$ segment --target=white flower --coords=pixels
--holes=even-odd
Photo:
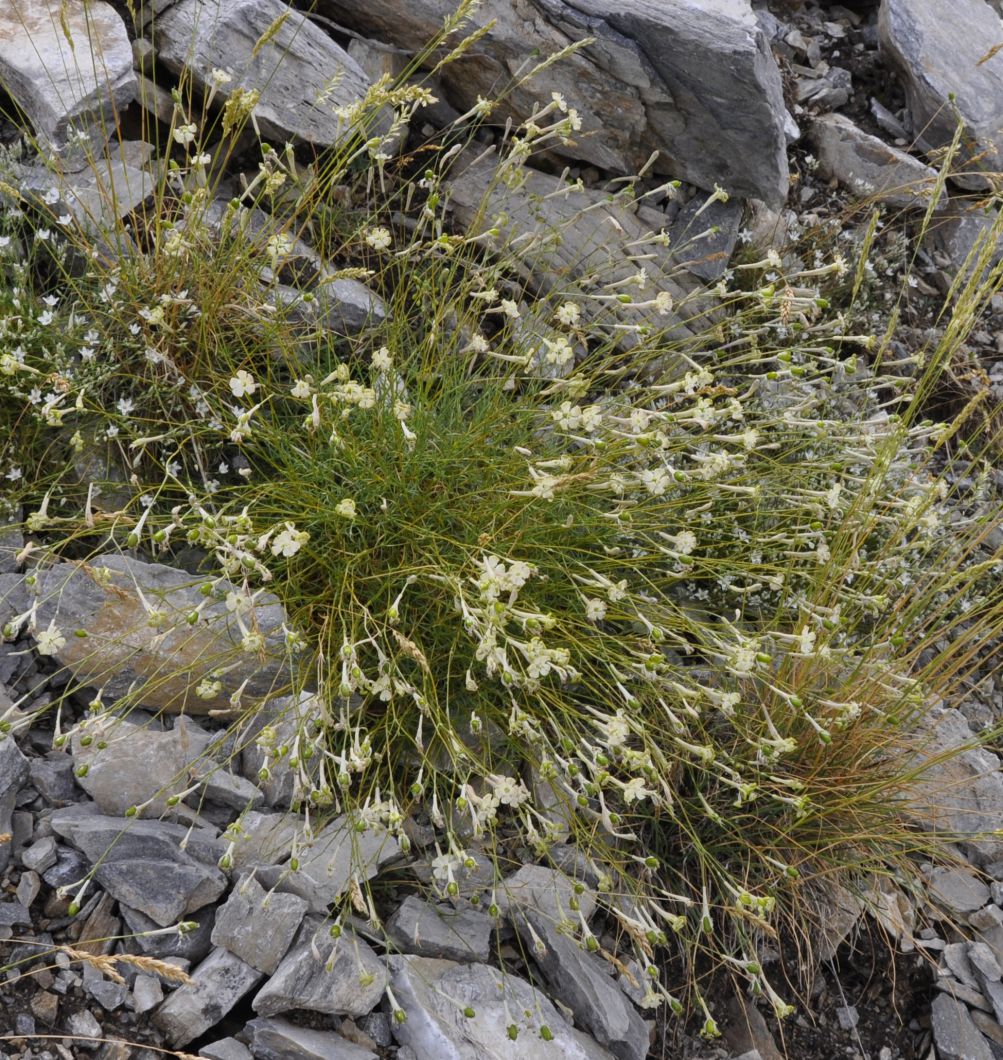
[[[229,381],[231,391],[235,397],[242,397],[246,395],[253,395],[258,387],[251,374],[241,368]]]
[[[49,205],[54,205],[60,200],[60,191],[55,187],[51,187],[43,194],[43,202]]]
[[[596,622],[601,621],[605,618],[607,610],[607,605],[603,600],[596,598],[585,598],[584,602],[585,604],[586,616],[589,621]]]
[[[623,799],[625,803],[630,804],[653,796],[654,792],[645,787],[643,779],[635,777],[626,783],[623,790]]]
[[[697,540],[696,535],[691,531],[685,530],[675,535],[675,551],[682,555],[690,555],[697,546]]]
[[[197,126],[193,123],[177,126],[173,133],[173,138],[178,144],[185,145],[192,143],[195,138],[197,131]]]
[[[653,496],[660,496],[664,494],[670,482],[669,476],[665,469],[660,467],[643,470],[638,476],[641,483]]]
[[[366,243],[375,250],[380,251],[389,248],[392,242],[392,237],[390,232],[386,227],[381,226],[368,230],[365,238]]]
[[[211,71],[210,79],[214,85],[219,86],[232,82],[232,75],[224,69],[216,67]]]
[[[605,733],[605,743],[608,749],[619,748],[625,744],[630,735],[630,728],[622,712],[618,712],[614,717],[608,719],[604,725]]]
[[[292,396],[298,399],[308,399],[313,392],[310,380],[298,379],[291,389]]]
[[[124,397],[119,399],[116,406],[119,412],[123,416],[127,416],[135,409],[135,403],[133,399],[126,397]]]
[[[39,654],[47,656],[55,655],[65,645],[66,640],[60,630],[55,626],[54,621],[50,621],[48,628],[36,634],[36,649]]]
[[[387,347],[381,346],[372,356],[372,366],[379,371],[386,371],[391,368],[393,361],[392,357]]]
[[[296,554],[305,543],[310,539],[309,532],[297,530],[293,523],[287,523],[285,529],[275,536],[271,544],[271,551],[274,556],[290,557]]]
[[[508,299],[502,299],[500,305],[505,315],[513,319],[518,319],[520,316],[520,311],[518,305],[514,300]]]
[[[673,299],[669,292],[664,291],[658,293],[654,300],[656,312],[660,315],[667,315],[672,311],[673,305]]]
[[[487,778],[491,784],[494,794],[500,804],[517,807],[529,798],[529,793],[522,781],[518,781],[508,776],[496,776],[492,775]]]
[[[357,515],[357,510],[355,501],[350,498],[343,498],[335,507],[336,514],[348,519],[355,519]]]
[[[813,652],[816,639],[816,633],[806,624],[802,629],[799,638],[799,653],[808,655]]]

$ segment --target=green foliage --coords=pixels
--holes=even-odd
[[[9,351],[0,356],[0,467],[40,554],[83,558],[112,548],[171,563],[184,547],[201,550],[203,579],[232,598],[237,615],[265,587],[284,602],[297,692],[310,694],[311,718],[289,743],[258,735],[270,770],[293,769],[299,805],[350,814],[361,828],[390,829],[407,845],[406,818],[425,811],[437,829],[435,881],[448,894],[464,864],[528,846],[541,857],[570,835],[595,863],[606,902],[645,967],[654,965],[671,935],[693,972],[703,955],[727,963],[787,1011],[758,965],[764,939],[807,930],[812,898],[829,882],[858,883],[870,873],[914,873],[913,855],[939,856],[944,842],[916,829],[908,800],[920,770],[910,735],[931,694],[948,695],[1000,630],[1000,557],[983,546],[1000,513],[985,466],[968,454],[976,483],[963,509],[949,481],[952,425],[921,422],[923,401],[1001,277],[997,269],[952,309],[957,326],[909,372],[883,370],[880,338],[855,334],[824,297],[848,272],[841,258],[807,268],[772,252],[722,280],[703,330],[689,342],[668,339],[665,297],[643,277],[645,255],[666,253],[657,232],[637,250],[635,294],[596,275],[532,290],[519,248],[450,230],[448,157],[419,172],[412,156],[392,163],[385,140],[359,137],[309,167],[262,144],[260,169],[237,204],[218,205],[215,182],[253,108],[247,99],[198,115],[178,102],[170,167],[128,232],[143,252],[107,257],[108,234],[71,222],[52,241],[47,269],[6,256],[0,301]],[[283,300],[277,280],[316,267],[300,233],[335,255],[334,280],[366,278],[387,304],[387,317],[348,337],[318,326],[310,299]],[[522,159],[573,132],[575,118],[554,99],[508,139],[496,181],[511,181]],[[381,84],[355,118],[394,108],[399,126],[423,104],[420,91]],[[121,469],[101,500],[76,463],[97,438]],[[2,222],[12,241],[46,242],[30,212],[8,209]],[[644,326],[623,325],[614,310],[625,301],[646,313]],[[465,144],[480,115],[473,113],[450,136]],[[650,1003],[669,996],[655,973],[648,981]],[[528,324],[543,321],[549,341],[527,339]],[[244,649],[261,647],[248,627]]]

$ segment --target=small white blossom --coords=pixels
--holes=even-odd
[[[251,375],[246,370],[240,369],[229,381],[230,389],[233,395],[238,398],[248,395],[253,395],[257,389],[257,384]]]

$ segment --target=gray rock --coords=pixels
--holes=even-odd
[[[27,870],[22,872],[14,895],[19,903],[30,909],[41,890],[41,878],[36,871]]]
[[[252,1054],[247,1047],[234,1038],[228,1037],[201,1048],[198,1055],[213,1060],[252,1060]]]
[[[132,986],[133,1007],[136,1014],[143,1014],[157,1007],[163,1000],[163,988],[158,977],[150,975],[137,975]]]
[[[931,1012],[933,1034],[939,1055],[945,1060],[994,1060],[993,1054],[985,1040],[974,1024],[966,1007],[960,1002],[941,992],[933,1000]]]
[[[837,1018],[841,1028],[845,1031],[853,1030],[859,1022],[859,1012],[855,1006],[841,1006],[836,1009]]]
[[[195,923],[195,928],[184,933],[144,934],[158,930],[159,925],[145,914],[120,902],[119,909],[132,935],[128,943],[144,954],[164,960],[179,958],[195,965],[206,956],[212,947],[211,934],[214,923],[215,911],[213,907],[206,907],[186,916],[186,922]]]
[[[516,257],[527,270],[529,292],[543,296],[559,291],[560,297],[577,303],[584,323],[612,316],[618,323],[664,329],[671,338],[686,339],[693,330],[682,321],[687,309],[695,310],[693,290],[705,284],[685,274],[674,261],[672,250],[647,242],[644,266],[650,285],[646,292],[633,292],[634,303],[602,307],[587,295],[592,283],[614,284],[638,273],[638,262],[630,260],[638,244],[650,237],[650,230],[626,203],[611,202],[604,191],[573,188],[560,178],[526,168],[516,174],[517,180],[501,181],[494,157],[460,154],[447,180],[453,217],[471,234],[482,237],[486,245]],[[556,336],[545,320],[535,319],[527,307],[516,336],[519,345],[545,367],[546,340],[554,341]],[[657,292],[669,296],[671,304],[661,309],[652,302]],[[526,239],[530,232],[539,238]],[[687,298],[686,308],[678,309]]]
[[[102,688],[107,701],[117,699],[141,687],[144,707],[196,714],[230,709],[229,697],[246,680],[246,697],[266,696],[285,675],[284,614],[280,601],[269,593],[257,598],[242,617],[247,627],[254,627],[265,637],[263,652],[251,654],[241,650],[243,634],[233,613],[227,610],[224,600],[203,596],[199,590],[202,580],[177,569],[113,554],[97,557],[88,564],[59,563],[39,573],[38,629],[46,629],[50,622],[64,633],[65,643],[54,656],[81,683]],[[220,677],[221,690],[207,699],[196,694],[197,685],[213,672],[229,667]],[[163,616],[161,625],[154,629],[144,600]],[[195,625],[189,625],[186,616],[198,608],[201,617]],[[81,627],[93,635],[79,638],[72,634]]]
[[[975,988],[956,981],[950,978],[937,978],[934,982],[935,988],[971,1008],[978,1009],[987,1013],[992,1012],[992,1007],[979,990]]]
[[[1003,1046],[1003,1027],[995,1020],[980,1011],[976,1010],[970,1013],[973,1023],[990,1041],[990,1046],[998,1060]]]
[[[953,943],[945,946],[942,952],[942,962],[949,972],[958,980],[966,985],[974,988],[978,985],[974,970],[969,960],[967,951],[968,943]]]
[[[307,908],[307,902],[295,895],[278,892],[268,894],[251,875],[238,881],[226,902],[218,909],[211,938],[214,945],[222,946],[265,974],[273,973],[286,953],[302,922]]]
[[[234,1038],[228,1037],[212,1043],[201,1048],[198,1055],[213,1060],[252,1060],[252,1054],[246,1046]]]
[[[93,1049],[98,1047],[99,1042],[92,1039],[100,1039],[103,1035],[102,1027],[91,1013],[84,1008],[73,1013],[67,1018],[66,1025],[70,1034],[78,1039],[76,1043],[79,1048]]]
[[[31,917],[29,909],[19,901],[0,902],[0,927],[31,926]]]
[[[243,815],[227,829],[227,834],[234,836],[233,862],[236,870],[279,864],[289,858],[294,837],[303,831],[303,819],[291,813],[269,813],[252,810]]]
[[[505,913],[511,905],[536,908],[555,922],[570,920],[577,922],[579,910],[588,921],[597,906],[594,892],[573,880],[561,871],[537,865],[525,865],[504,880],[498,886],[496,902],[501,912]],[[578,912],[572,907],[576,901],[579,907]]]
[[[333,1031],[315,1030],[296,1026],[283,1019],[270,1019],[260,1018],[249,1021],[246,1029],[251,1035],[251,1048],[255,1060],[376,1060],[376,1055],[369,1050],[348,1041]]]
[[[243,777],[222,768],[202,763],[193,772],[197,775],[202,774],[201,787],[189,796],[189,802],[197,806],[203,797],[209,802],[232,809],[241,810],[261,805],[264,800],[264,794],[257,786]]]
[[[852,76],[849,70],[836,66],[830,67],[822,61],[817,68],[796,67],[797,81],[796,95],[798,103],[825,110],[835,109],[846,104],[852,93]]]
[[[78,851],[60,844],[57,848],[57,857],[56,864],[43,872],[41,877],[52,889],[70,885],[75,882],[80,882],[89,868],[86,858]]]
[[[52,817],[53,831],[72,841],[95,867],[95,880],[110,894],[121,902],[146,914],[160,926],[168,926],[216,899],[226,888],[226,877],[214,866],[224,849],[213,836],[165,822],[78,815],[68,809],[55,811]]]
[[[190,781],[190,768],[204,755],[213,737],[186,717],[179,717],[172,731],[161,731],[153,724],[137,724],[125,719],[107,714],[82,720],[74,729],[71,740],[73,759],[78,771],[77,781],[106,815],[122,816],[132,807],[140,807],[140,816],[159,817],[168,811],[168,798],[187,787]],[[86,776],[79,776],[80,767],[86,767]]]
[[[22,851],[20,856],[22,864],[28,869],[41,873],[57,863],[57,844],[55,838],[51,836],[47,836],[40,839]]]
[[[403,952],[429,957],[486,962],[490,956],[491,938],[495,925],[493,918],[472,908],[455,909],[447,905],[433,905],[412,895],[407,897],[387,921],[386,928],[388,936]]]
[[[62,4],[57,0],[23,0],[0,7],[0,81],[25,113],[39,138],[52,147],[64,147],[71,138],[71,128],[114,129],[117,111],[133,99],[136,84],[131,47],[124,23],[109,2],[94,0],[87,5]]]
[[[76,796],[76,788],[73,773],[73,759],[67,754],[60,751],[48,752],[44,759],[32,759],[29,765],[31,784],[47,802],[53,805],[61,805],[74,800]]]
[[[553,919],[535,909],[526,907],[510,913],[524,946],[541,968],[551,997],[564,1003],[574,1013],[576,1025],[586,1029],[619,1060],[645,1060],[649,1047],[649,1035],[646,1023],[611,976],[609,967],[601,957],[584,949],[572,938],[556,929]]]
[[[1001,978],[1001,968],[992,950],[985,942],[976,941],[968,944],[967,951],[967,957],[979,980],[985,982],[999,982]]]
[[[0,737],[0,834],[12,834],[12,818],[18,793],[27,781],[29,776],[29,763],[18,747],[12,735],[3,733]],[[10,841],[0,843],[0,872],[6,867],[10,859],[13,845]]]
[[[562,92],[581,118],[583,132],[566,145],[555,145],[556,152],[621,173],[636,173],[655,149],[661,154],[656,167],[711,191],[716,183],[741,196],[755,196],[778,206],[786,197],[788,179],[784,105],[778,68],[747,0],[628,0],[612,6],[603,0],[552,0],[535,6],[530,17],[517,0],[501,0],[471,13],[468,30],[492,20],[493,25],[477,43],[477,56],[446,66],[441,74],[450,99],[463,109],[496,95],[499,78],[507,79],[533,49],[546,56],[588,36],[597,42],[518,86],[505,97],[504,114],[524,118],[553,91]],[[370,38],[413,50],[417,41],[430,40],[440,29],[445,10],[440,0],[412,0],[403,11],[397,0],[370,0],[364,5],[348,0],[320,0],[318,11]]]
[[[295,1009],[304,1009],[332,1015],[361,1016],[368,1014],[379,1002],[385,991],[389,977],[383,962],[362,939],[347,930],[337,939],[332,939],[325,924],[312,918],[304,926],[296,945],[288,952],[266,984],[251,1002],[255,1012],[263,1016],[273,1016]]]
[[[241,770],[245,777],[255,782],[263,794],[268,805],[288,808],[294,799],[297,788],[296,770],[289,765],[288,757],[270,757],[254,737],[267,727],[274,731],[274,747],[292,744],[297,733],[308,728],[312,718],[317,716],[318,708],[314,696],[306,691],[296,695],[269,698],[256,713],[248,733],[244,738],[241,754]],[[260,774],[266,766],[268,772],[267,776]]]
[[[918,720],[917,745],[924,748],[917,756],[917,765],[921,770],[911,788],[909,812],[922,827],[932,832],[947,832],[953,842],[958,837],[971,836],[963,844],[981,864],[1003,858],[1003,838],[985,834],[994,831],[1003,817],[1003,778],[998,757],[986,748],[969,746],[973,741],[973,733],[960,711],[935,704]]]
[[[413,956],[396,956],[389,959],[392,972],[392,989],[398,1004],[406,1014],[404,1022],[393,1021],[393,1031],[399,1043],[412,1049],[420,1060],[511,1060],[514,1054],[523,1060],[611,1060],[612,1054],[585,1035],[571,1027],[545,995],[520,978],[483,964],[466,964]],[[548,1043],[539,1036],[542,1026],[548,1027],[554,1039]],[[508,1035],[508,1027],[514,1022],[518,1036],[514,1044]],[[473,1017],[463,1014],[468,1007],[474,1011]]]
[[[84,963],[81,969],[84,991],[101,1005],[106,1011],[113,1011],[123,1005],[127,999],[129,991],[127,985],[106,979],[98,968]]]
[[[155,21],[154,41],[158,59],[177,74],[184,69],[200,89],[208,90],[212,69],[221,67],[233,73],[233,81],[217,89],[220,98],[227,99],[239,88],[259,90],[260,98],[253,115],[262,135],[283,141],[293,139],[328,147],[342,139],[351,126],[334,111],[363,99],[370,83],[357,63],[315,24],[279,0],[180,0]],[[257,42],[282,14],[289,16],[264,47]]]
[[[957,913],[971,912],[979,909],[989,901],[990,894],[988,886],[974,876],[971,872],[955,867],[936,866],[928,873],[928,886],[931,896],[949,909]]]
[[[938,173],[911,156],[866,133],[843,115],[827,114],[812,123],[809,134],[817,153],[820,175],[827,179],[835,179],[858,198],[883,202],[893,207],[927,209],[936,188]]]
[[[203,1034],[222,1019],[244,995],[250,991],[262,978],[261,973],[225,950],[216,948],[191,974],[190,981],[177,988],[156,1012],[154,1022],[166,1035],[173,1046],[184,1046]]]
[[[986,0],[954,0],[948,18],[939,0],[883,0],[879,20],[880,45],[902,75],[913,132],[925,147],[940,147],[951,143],[959,116],[965,127],[958,163],[980,157],[966,168],[966,176],[960,180],[972,188],[990,188],[989,179],[977,175],[979,171],[990,172],[1003,170],[1003,52],[987,57],[992,46],[1003,39],[1003,22]]]
[[[353,876],[361,880],[373,878],[384,865],[396,858],[400,852],[399,844],[393,836],[374,827],[360,834],[352,827],[346,817],[339,817],[323,828],[314,838],[301,840],[298,856],[299,866],[295,872],[281,866],[265,866],[256,874],[264,886],[296,894],[305,899],[311,912],[322,913],[344,892]]]
[[[980,977],[982,984],[982,992],[984,997],[990,1002],[992,1009],[997,1021],[1003,1022],[1003,982],[988,980]]]
[[[706,283],[715,283],[724,275],[736,247],[743,214],[743,204],[731,198],[728,202],[717,201],[705,207],[706,199],[698,195],[682,208],[669,229],[670,245],[677,248],[673,254],[673,259]]]
[[[384,302],[376,293],[360,281],[351,279],[337,279],[326,282],[322,279],[319,285],[309,292],[282,285],[264,288],[265,297],[273,304],[285,311],[287,320],[310,330],[320,328],[340,336],[353,335],[386,319],[387,310]]]
[[[962,201],[953,200],[933,215],[924,245],[934,252],[935,258],[948,272],[950,280],[962,269],[967,277],[976,269],[979,259],[985,256],[985,269],[995,266],[1003,256],[1003,241],[992,231],[998,216],[993,210]]]
[[[120,236],[119,222],[134,210],[156,190],[157,176],[147,167],[153,150],[150,144],[139,141],[123,141],[113,136],[101,153],[89,160],[83,168],[71,161],[69,167],[60,165],[58,159],[49,159],[46,164],[37,163],[21,168],[18,173],[20,190],[35,200],[53,188],[60,197],[47,205],[53,214],[69,214],[79,227],[93,236],[117,242]]]

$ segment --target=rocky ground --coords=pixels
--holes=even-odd
[[[539,1032],[545,1024],[566,1057],[596,1060],[666,1057],[998,1060],[1003,1052],[1003,845],[970,845],[970,866],[929,871],[929,887],[956,916],[946,924],[918,897],[878,888],[868,917],[855,905],[835,922],[806,1004],[782,1026],[722,989],[714,1000],[724,1044],[699,1043],[642,1009],[635,967],[614,978],[608,963],[572,944],[556,927],[577,906],[612,953],[617,941],[596,910],[595,881],[569,848],[553,866],[515,860],[497,889],[482,865],[458,870],[458,893],[440,904],[419,897],[416,886],[440,872],[428,822],[413,821],[411,855],[367,832],[357,849],[341,820],[327,823],[291,866],[288,841],[299,822],[290,810],[291,778],[278,770],[264,783],[254,737],[266,718],[236,735],[212,720],[165,719],[153,701],[110,731],[80,729],[65,743],[47,706],[64,688],[74,658],[39,654],[28,636],[0,645],[0,715],[33,722],[0,742],[0,935],[5,980],[0,987],[0,1056],[152,1059],[167,1048],[213,1058],[460,1058],[558,1055]],[[990,0],[932,0],[857,0],[844,5],[778,0],[768,5],[701,0],[547,3],[531,22],[507,0],[491,7],[499,25],[458,75],[447,74],[431,126],[488,94],[500,62],[589,33],[603,42],[603,62],[582,52],[532,92],[568,91],[591,131],[571,157],[550,160],[593,187],[641,166],[655,147],[683,186],[677,200],[650,206],[640,220],[683,236],[699,204],[718,183],[732,193],[711,215],[719,231],[686,265],[688,284],[715,283],[750,245],[768,245],[794,257],[808,244],[859,242],[874,204],[883,210],[866,298],[878,333],[930,197],[941,195],[919,254],[896,341],[908,352],[930,341],[942,296],[995,214],[985,170],[1003,170],[1003,52],[1003,23]],[[111,95],[129,119],[139,105],[172,108],[162,86],[188,64],[197,82],[218,66],[240,67],[253,41],[284,7],[280,0],[238,0],[223,5],[220,31],[200,34],[197,55],[189,54],[192,26],[212,0],[163,1],[154,43],[128,34],[123,9],[95,1],[88,32],[100,36],[104,61],[89,84],[50,85],[37,66],[62,48],[49,0],[17,0],[17,16],[0,12],[0,79],[42,141],[65,148],[68,124]],[[309,105],[319,63],[342,63],[346,99],[434,31],[440,11],[433,1],[355,3],[327,0],[288,48],[293,57],[267,84],[260,113],[264,136],[322,146],[337,136]],[[1003,400],[1003,298],[976,330],[952,391],[935,397],[946,408],[984,387]],[[957,762],[949,811],[957,822],[1003,813],[1003,780],[994,754],[973,750]],[[990,658],[968,701],[931,717],[930,743],[950,747],[1003,716],[1003,689]],[[389,939],[370,931],[362,914],[332,934],[325,914],[362,863],[374,881]],[[23,610],[26,593],[21,537],[0,535],[0,620]],[[70,629],[107,608],[125,629],[129,608],[89,585],[46,604]],[[967,171],[938,193],[936,166],[955,126],[944,118],[948,92],[966,126]],[[149,149],[135,143],[111,174],[126,210],[148,193]],[[327,310],[340,328],[381,310],[373,292],[352,284],[336,290]],[[183,595],[182,580],[160,565],[128,561],[139,584]],[[75,212],[95,190],[64,149],[66,205]],[[272,701],[267,719],[281,729],[307,703]],[[192,789],[174,805],[162,793],[183,776]],[[75,693],[60,723],[64,730],[88,704]],[[803,969],[789,969],[792,999],[803,1001]],[[21,174],[26,188],[50,178],[28,162]],[[666,99],[686,117],[675,126],[663,120]],[[76,885],[96,864],[93,885],[80,895]],[[264,600],[261,627],[279,625]],[[514,1044],[506,1032],[513,1020],[525,1026]],[[697,76],[700,93],[684,92],[687,76]],[[122,688],[137,675],[122,662]]]

